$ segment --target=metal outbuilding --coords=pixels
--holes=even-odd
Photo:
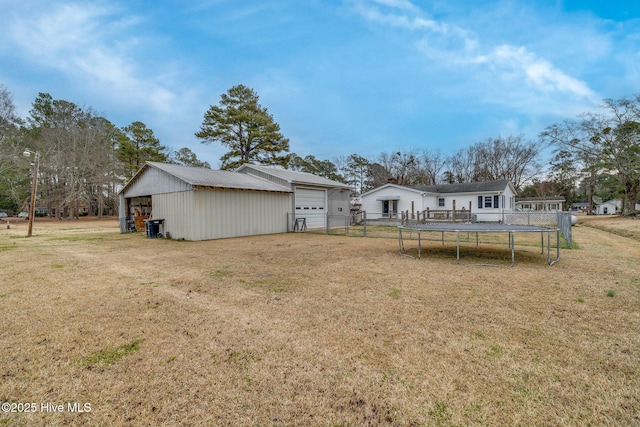
[[[174,239],[201,240],[287,232],[293,191],[290,187],[250,174],[190,167],[156,162],[147,162],[127,183],[119,193],[121,230],[125,233],[134,222],[140,230],[140,223],[149,218],[163,220],[161,233]]]
[[[290,203],[290,223],[298,219],[304,219],[306,227],[310,229],[326,228],[328,219],[335,218],[337,223],[345,223],[350,212],[350,187],[346,184],[309,173],[282,169],[277,167],[248,164],[238,167],[237,172],[265,179],[293,190],[293,197]]]

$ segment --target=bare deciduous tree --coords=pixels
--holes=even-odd
[[[525,141],[523,134],[516,136],[499,137],[495,139],[490,138],[483,142],[479,142],[467,148],[459,150],[450,157],[448,163],[449,168],[448,177],[455,182],[468,182],[507,179],[512,183],[517,190],[540,173],[541,169],[539,157],[543,142]]]
[[[638,198],[640,183],[640,96],[614,100],[608,99],[604,101],[605,113],[584,113],[579,119],[566,121],[562,123],[551,125],[541,133],[541,138],[547,140],[560,148],[570,151],[581,164],[585,173],[589,193],[590,213],[593,207],[593,197],[600,177],[604,175],[616,177],[619,192],[623,195],[622,215],[633,215]]]
[[[39,186],[50,215],[54,212],[57,217],[77,218],[82,204],[100,216],[103,210],[104,200],[113,196],[116,181],[120,181],[121,177],[116,175],[115,142],[119,133],[112,124],[89,109],[80,108],[73,103],[62,100],[55,100],[48,94],[41,93],[35,100],[28,120],[27,139],[31,148],[40,152],[40,179],[43,185]]]

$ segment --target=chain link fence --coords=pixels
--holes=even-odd
[[[571,212],[556,211],[525,211],[523,212],[508,212],[503,215],[503,220],[505,224],[524,225],[541,226],[556,227],[560,229],[569,247],[572,247],[572,229]]]
[[[326,234],[366,237],[397,237],[397,227],[403,224],[403,217],[393,218],[381,218],[380,214],[373,214],[373,219],[368,219],[367,212],[360,211],[345,215],[327,215],[326,228],[307,231]],[[555,227],[560,229],[563,236],[567,243],[568,247],[572,247],[572,224],[570,212],[554,211],[541,212],[537,211],[504,211],[497,213],[475,213],[470,216],[468,211],[464,218],[455,216],[457,222],[491,222],[516,225],[525,225]],[[438,217],[423,216],[422,220],[426,222],[437,221],[443,221]]]

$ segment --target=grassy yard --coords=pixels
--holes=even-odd
[[[0,426],[113,425],[315,425],[484,426],[507,425],[640,425],[640,239],[640,221],[619,218],[585,219],[572,232],[578,249],[563,249],[559,263],[549,267],[535,244],[518,246],[515,268],[456,265],[455,246],[426,241],[428,255],[419,260],[399,255],[397,239],[380,237],[352,237],[297,233],[197,242],[146,239],[142,234],[119,234],[116,220],[36,221],[33,238],[26,237],[26,223],[16,222],[0,230],[0,404]],[[465,246],[463,262],[487,258],[508,264],[510,253],[504,242],[486,240],[478,253]]]

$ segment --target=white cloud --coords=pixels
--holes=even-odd
[[[14,20],[10,25],[9,34],[24,56],[31,61],[36,61],[41,68],[59,71],[75,81],[76,86],[83,86],[90,92],[106,94],[120,100],[124,104],[138,104],[150,107],[157,111],[168,112],[176,96],[160,81],[167,76],[162,75],[161,69],[155,70],[151,77],[143,77],[143,72],[137,69],[139,56],[143,54],[145,40],[127,36],[141,21],[135,16],[122,14],[116,8],[99,3],[95,4],[58,4],[54,2],[47,6],[43,6],[39,15],[34,16],[32,12]]]
[[[373,0],[374,3],[398,9],[402,12],[386,12],[382,10],[374,4],[360,1],[354,4],[355,9],[362,17],[371,22],[409,30],[427,30],[444,34],[451,32],[449,26],[424,17],[419,15],[419,10],[408,1],[402,0]],[[411,12],[413,16],[409,16],[401,11]]]
[[[558,92],[588,99],[594,101],[598,99],[595,93],[589,88],[587,84],[566,74],[552,65],[551,63],[543,59],[538,58],[523,47],[518,47],[507,45],[502,45],[497,47],[489,54],[484,57],[487,63],[493,63],[496,67],[501,67],[504,72],[515,71],[528,81],[530,87],[542,92]]]
[[[68,65],[67,59],[69,55],[74,56],[81,54],[82,50],[96,40],[96,35],[100,33],[101,27],[99,20],[109,14],[108,9],[97,5],[82,7],[70,4],[63,4],[50,11],[46,10],[38,16],[31,15],[29,20],[25,18],[13,20],[9,30],[10,36],[24,49],[26,54],[39,56],[43,62],[47,61],[53,66],[62,68]]]
[[[388,6],[394,8],[406,10],[415,11],[416,9],[414,5],[408,0],[373,0],[373,2],[381,5]]]
[[[374,2],[357,2],[356,11],[366,20],[380,25],[407,30],[419,33],[419,39],[411,38],[408,43],[413,43],[419,52],[432,61],[435,66],[464,75],[467,80],[476,80],[478,84],[487,80],[486,74],[490,72],[492,81],[489,86],[493,90],[501,86],[503,92],[525,89],[536,92],[526,94],[531,101],[535,103],[535,93],[545,96],[555,96],[559,98],[569,95],[572,100],[577,98],[589,103],[593,103],[600,99],[589,87],[587,83],[569,75],[549,61],[533,53],[523,46],[517,46],[503,43],[492,45],[492,41],[482,41],[468,29],[424,17],[423,13],[407,1],[388,1],[374,0]],[[375,4],[394,6],[394,10],[383,10]],[[476,92],[482,92],[482,88],[477,88]]]

